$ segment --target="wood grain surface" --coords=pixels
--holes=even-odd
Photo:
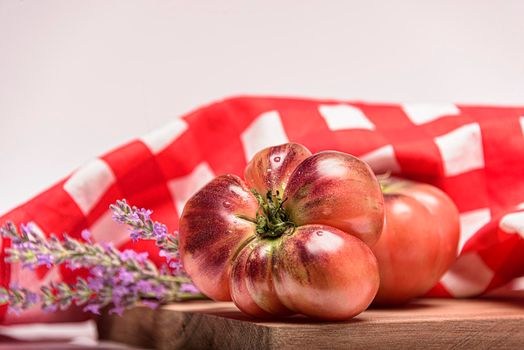
[[[140,307],[127,311],[123,317],[113,316],[103,316],[98,323],[100,339],[117,341],[141,348],[176,349],[369,349],[524,349],[524,299],[507,300],[487,299],[461,300],[433,299],[421,299],[402,307],[386,309],[371,308],[353,319],[345,322],[316,322],[301,316],[272,320],[254,320],[242,315],[232,303],[207,301],[191,302],[169,305],[157,310]]]

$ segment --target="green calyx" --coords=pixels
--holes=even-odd
[[[395,193],[405,187],[409,185],[410,181],[408,180],[396,178],[391,177],[390,171],[386,173],[378,175],[376,176],[380,186],[381,190],[384,195],[389,194]]]
[[[274,195],[269,190],[266,194],[265,198],[255,190],[253,188],[251,191],[257,199],[259,205],[259,209],[256,216],[256,231],[260,238],[275,238],[279,237],[285,233],[290,233],[294,231],[295,225],[289,218],[283,206],[286,200],[285,198],[283,201],[278,190]]]
[[[391,173],[392,172],[388,171],[382,174],[377,174],[376,177],[379,183],[381,190],[383,193],[387,193],[390,187],[391,183],[391,178],[390,180]]]

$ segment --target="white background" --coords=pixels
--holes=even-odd
[[[0,0],[0,214],[44,189],[93,157],[163,124],[175,117],[212,100],[236,94],[268,94],[339,98],[384,102],[442,102],[524,104],[524,1],[282,1],[129,1],[86,1]]]

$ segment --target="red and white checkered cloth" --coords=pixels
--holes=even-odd
[[[261,148],[290,141],[305,144],[313,153],[328,149],[351,153],[368,162],[378,174],[390,170],[393,174],[438,186],[451,196],[459,208],[462,226],[461,253],[456,263],[429,294],[436,296],[464,297],[484,294],[508,283],[524,274],[524,108],[479,107],[450,104],[374,104],[328,100],[244,97],[224,100],[199,109],[178,119],[158,130],[91,161],[46,191],[0,218],[0,223],[10,220],[19,223],[32,221],[45,233],[69,233],[76,237],[87,227],[97,241],[113,241],[117,247],[156,252],[152,242],[132,243],[125,228],[112,222],[108,208],[116,199],[126,198],[132,205],[154,209],[154,219],[166,223],[171,230],[176,229],[184,203],[197,190],[216,175],[230,173],[242,175],[247,161]],[[14,281],[37,288],[39,284],[55,279],[72,280],[75,276],[67,269],[37,270],[36,276],[2,262],[7,241],[2,243],[0,283],[5,286]],[[41,311],[35,310],[22,320],[33,321],[39,319]]]

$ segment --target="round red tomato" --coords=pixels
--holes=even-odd
[[[203,293],[216,300],[232,300],[245,313],[258,317],[299,313],[319,319],[338,320],[350,318],[367,308],[376,293],[379,283],[377,261],[365,242],[371,244],[377,240],[382,230],[383,220],[383,200],[380,187],[370,168],[357,158],[340,152],[323,152],[313,155],[303,146],[296,144],[286,144],[259,151],[246,167],[245,182],[236,175],[223,175],[214,179],[192,197],[185,206],[180,223],[180,250],[184,267],[196,285]]]
[[[379,263],[380,275],[380,287],[373,304],[397,304],[406,302],[412,298],[424,295],[435,285],[455,260],[460,235],[459,214],[455,205],[445,193],[431,185],[396,179],[387,179],[382,184],[385,206],[385,220],[384,229],[378,242],[371,248]]]

